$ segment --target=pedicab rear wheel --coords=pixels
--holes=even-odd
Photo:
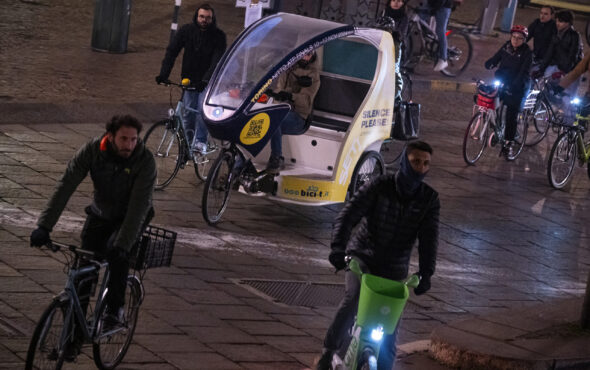
[[[219,222],[226,208],[230,198],[232,178],[232,173],[234,162],[232,154],[227,151],[222,151],[209,171],[203,192],[202,203],[202,213],[205,220],[209,225],[214,225]]]
[[[360,158],[354,170],[349,188],[349,195],[352,196],[362,185],[385,173],[385,168],[382,156],[377,151],[370,151],[364,153]]]

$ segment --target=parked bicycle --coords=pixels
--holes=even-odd
[[[522,119],[518,120],[517,127],[517,131],[514,142],[516,145],[514,148],[513,155],[509,155],[504,139],[505,117],[505,110],[503,105],[500,100],[500,92],[502,85],[499,81],[495,81],[493,85],[486,85],[481,79],[476,82],[477,89],[476,102],[473,108],[473,115],[468,125],[464,135],[463,146],[463,156],[466,163],[473,166],[481,157],[486,147],[493,147],[500,143],[500,155],[505,154],[507,160],[515,160],[522,151],[527,136],[528,126],[527,120]]]
[[[426,58],[436,63],[438,57],[439,41],[433,27],[423,20],[419,16],[414,9],[408,7],[409,24],[405,50],[407,50],[407,57],[404,57],[404,67],[414,70],[419,63]],[[460,75],[468,66],[472,58],[473,48],[470,37],[468,34],[459,29],[449,28],[446,33],[447,41],[448,67],[440,71],[445,75],[452,77]]]
[[[121,323],[114,325],[106,320],[107,305],[105,300],[110,274],[108,262],[104,261],[104,257],[72,245],[51,242],[46,246],[54,252],[62,252],[65,258],[65,270],[67,278],[64,290],[55,297],[41,316],[35,329],[28,348],[25,369],[61,369],[64,363],[75,361],[81,343],[92,344],[94,362],[99,369],[113,369],[122,361],[131,343],[137,322],[139,309],[144,297],[143,277],[148,268],[170,265],[176,237],[176,233],[148,225],[130,260],[132,273],[128,276],[123,318]],[[96,288],[102,271],[102,281],[95,298]],[[81,302],[88,302],[86,313]]]
[[[404,281],[398,282],[363,272],[361,265],[358,260],[352,257],[347,257],[349,269],[358,276],[361,281],[358,309],[354,324],[350,331],[351,335],[350,341],[343,341],[349,344],[333,355],[331,366],[331,370],[376,370],[383,336],[392,334],[396,328],[409,296],[409,288],[417,287],[421,279],[416,275],[412,275]]]
[[[588,128],[588,122],[590,119],[590,104],[586,101],[583,105],[579,98],[574,98],[571,102],[571,109],[574,120],[572,124],[563,126],[563,131],[558,137],[554,143],[550,153],[547,171],[548,179],[551,186],[556,189],[563,189],[570,181],[577,161],[580,167],[588,164],[588,175],[590,179],[590,140],[585,139],[584,136]]]
[[[192,151],[191,146],[184,128],[184,122],[183,113],[185,109],[191,109],[183,105],[183,98],[185,91],[196,90],[190,84],[190,80],[184,78],[180,84],[167,81],[166,85],[181,87],[183,92],[176,106],[176,110],[172,108],[172,89],[170,96],[169,118],[155,123],[147,131],[144,138],[145,145],[153,154],[156,162],[157,172],[156,190],[161,190],[168,186],[178,173],[179,169],[184,169],[189,161],[193,162],[195,173],[198,178],[205,182],[210,168],[219,148],[219,142],[209,136],[206,151],[204,152]]]

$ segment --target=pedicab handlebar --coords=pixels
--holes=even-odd
[[[344,258],[351,272],[355,273],[360,280],[363,274],[369,273],[365,267],[364,263],[363,263],[356,257],[348,255]],[[415,288],[419,285],[421,278],[419,274],[416,273],[409,276],[404,280],[400,282],[404,284],[410,288]]]

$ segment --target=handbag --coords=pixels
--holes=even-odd
[[[420,104],[407,102],[403,101],[399,106],[395,113],[395,121],[392,130],[391,136],[395,139],[405,141],[417,139],[419,135],[420,117]]]

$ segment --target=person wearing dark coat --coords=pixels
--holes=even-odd
[[[503,104],[506,106],[506,116],[505,139],[507,142],[504,148],[506,149],[505,154],[507,158],[514,158],[514,144],[517,128],[517,118],[531,85],[530,74],[533,53],[530,48],[525,42],[529,32],[525,26],[515,25],[511,31],[511,40],[507,42],[489,59],[485,63],[486,69],[498,68],[494,76],[503,83],[502,91],[500,96]]]
[[[346,268],[345,256],[349,255],[357,257],[371,274],[394,280],[404,280],[408,275],[410,258],[414,244],[418,239],[420,285],[413,291],[419,296],[430,289],[430,279],[435,270],[438,243],[440,204],[438,193],[423,180],[430,167],[432,149],[430,145],[419,140],[408,144],[401,157],[400,168],[395,174],[387,174],[365,184],[350,199],[337,217],[333,231],[329,261],[338,271]],[[357,309],[360,289],[359,278],[347,268],[345,275],[346,288],[344,297],[324,339],[324,349],[317,366],[318,370],[328,369],[332,357],[335,351],[339,350],[346,338],[347,332],[352,326]],[[399,323],[393,334],[384,336],[377,364],[377,369],[391,369],[396,356],[396,338],[399,327]]]
[[[217,27],[214,9],[208,4],[202,4],[197,9],[193,18],[193,22],[182,26],[174,36],[167,48],[160,72],[156,79],[157,84],[166,83],[175,63],[176,58],[182,49],[184,50],[181,73],[181,79],[190,79],[191,85],[197,89],[193,91],[186,90],[183,99],[185,109],[183,113],[185,128],[189,141],[194,151],[203,152],[207,149],[207,138],[208,132],[200,111],[203,104],[204,92],[215,68],[226,49],[227,44],[225,33]]]
[[[385,8],[382,13],[381,17],[390,17],[394,22],[394,28],[392,31],[395,47],[396,67],[396,96],[401,96],[402,84],[401,74],[399,75],[401,65],[404,65],[408,57],[408,35],[409,19],[406,10],[405,0],[387,0]]]
[[[540,16],[531,23],[528,28],[529,34],[526,41],[533,39],[533,50],[534,60],[541,62],[550,46],[553,37],[557,32],[556,23],[553,18],[555,11],[552,6],[543,6],[540,10]]]

